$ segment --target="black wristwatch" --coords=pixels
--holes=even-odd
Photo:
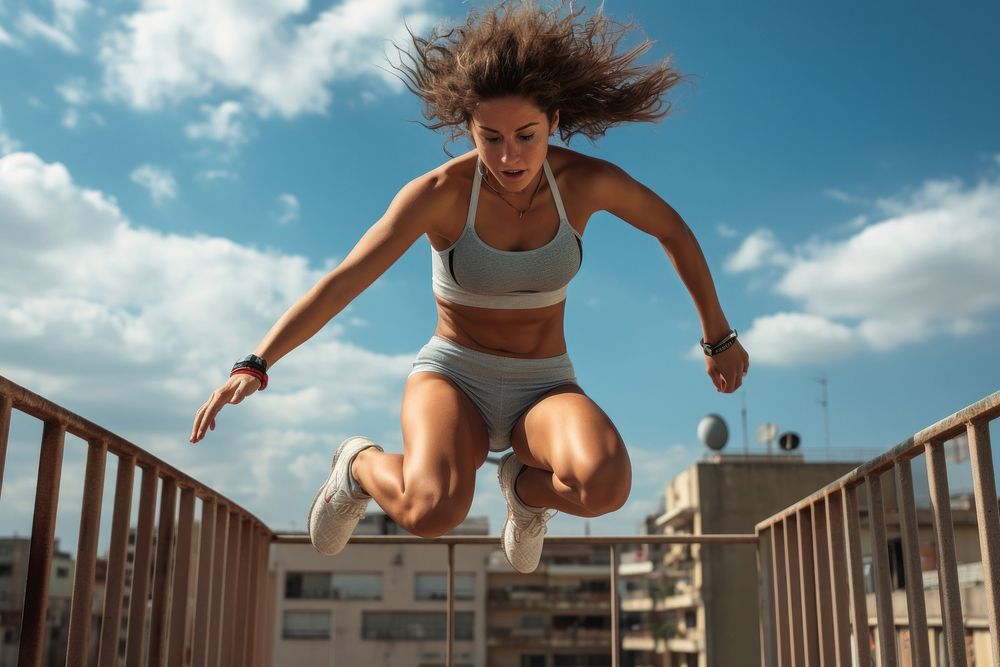
[[[729,332],[722,340],[717,343],[713,344],[706,343],[703,338],[700,343],[705,355],[712,356],[719,354],[727,350],[735,344],[738,335],[735,329]]]
[[[262,372],[266,373],[267,369],[267,364],[266,360],[259,356],[253,354],[249,354],[238,361],[234,366],[234,368],[242,368],[246,367],[258,369]]]

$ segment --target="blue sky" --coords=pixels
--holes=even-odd
[[[0,2],[0,374],[100,423],[232,497],[276,528],[303,528],[305,511],[336,443],[361,432],[400,452],[399,399],[411,359],[434,330],[428,245],[423,239],[340,317],[274,368],[269,390],[221,413],[218,429],[195,448],[185,443],[194,411],[286,308],[346,253],[404,183],[445,160],[444,137],[420,127],[420,105],[384,71],[387,39],[400,39],[404,20],[419,31],[482,4],[418,0],[255,3],[252,12],[233,2],[177,2],[157,11],[152,3]],[[605,12],[619,19],[634,18],[654,44],[648,59],[670,57],[690,81],[672,92],[673,113],[662,122],[613,129],[595,144],[577,139],[569,147],[616,162],[671,203],[694,230],[709,260],[724,307],[752,356],[745,386],[751,451],[762,451],[752,432],[767,420],[801,434],[807,459],[825,450],[818,376],[828,376],[832,448],[881,451],[998,388],[1000,309],[1000,129],[999,46],[993,35],[1000,8],[981,1],[950,8],[938,3],[690,3],[605,1]],[[664,482],[704,454],[695,429],[704,414],[720,413],[731,425],[730,451],[741,451],[740,396],[716,394],[694,349],[701,331],[691,302],[657,242],[604,213],[586,228],[586,263],[569,290],[567,341],[583,388],[610,414],[628,443],[636,472],[632,500],[618,513],[589,522],[594,533],[631,533],[658,504]],[[28,531],[39,428],[16,418],[0,504],[0,532]],[[83,457],[68,446],[58,534],[73,545]],[[496,532],[504,514],[492,467],[481,470],[472,514],[488,515]],[[554,533],[582,533],[582,520],[560,515],[552,524]]]

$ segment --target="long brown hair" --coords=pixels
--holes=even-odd
[[[411,33],[412,51],[397,46],[401,60],[395,67],[407,87],[424,101],[425,127],[436,130],[447,129],[455,140],[464,134],[479,101],[512,95],[527,97],[551,118],[557,109],[560,117],[559,133],[564,142],[579,133],[593,140],[604,135],[608,128],[624,123],[659,120],[669,112],[670,104],[662,96],[683,78],[670,64],[670,58],[655,64],[639,66],[636,62],[653,44],[648,38],[619,53],[620,43],[636,28],[634,23],[621,24],[599,12],[581,20],[584,10],[563,6],[544,12],[530,0],[507,0],[481,13],[474,10],[469,14],[464,25],[438,27],[426,38]]]

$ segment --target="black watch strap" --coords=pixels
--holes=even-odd
[[[729,332],[722,340],[714,344],[705,343],[704,338],[699,342],[706,356],[713,356],[719,354],[727,350],[735,344],[738,336],[736,329]]]
[[[234,366],[234,368],[254,368],[262,372],[266,373],[267,369],[267,364],[266,360],[259,356],[253,354],[249,354],[238,361]]]

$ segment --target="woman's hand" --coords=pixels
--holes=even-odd
[[[261,384],[257,378],[248,374],[237,374],[232,376],[220,387],[211,394],[208,400],[196,413],[191,436],[189,442],[195,444],[203,438],[207,429],[215,430],[215,417],[226,403],[238,404],[246,397],[258,390]]]
[[[741,386],[743,378],[749,370],[749,356],[738,340],[729,349],[713,356],[705,355],[706,365],[706,371],[719,392],[732,393]]]

